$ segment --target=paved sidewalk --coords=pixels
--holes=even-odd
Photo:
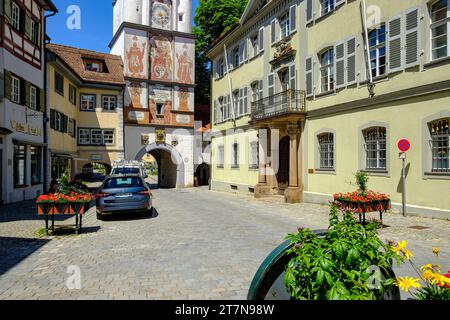
[[[92,208],[83,221],[85,232],[78,236],[53,236],[40,238],[34,235],[35,230],[43,227],[43,221],[37,220],[33,209],[26,209],[26,203],[0,208],[0,299],[245,299],[251,280],[262,261],[285,237],[287,233],[296,231],[299,226],[322,230],[328,226],[328,207],[314,204],[287,204],[271,199],[258,200],[248,196],[208,191],[203,188],[176,190],[154,190],[156,213],[152,216],[128,215],[114,216],[104,221],[97,221]],[[394,241],[407,240],[410,248],[418,259],[418,263],[435,262],[431,249],[436,246],[441,248],[440,261],[444,267],[450,268],[450,222],[413,217],[403,217],[399,214],[386,214],[384,222],[391,227],[380,230],[380,237]],[[81,274],[81,290],[71,290],[67,289],[67,281],[73,273],[71,266],[79,267]],[[413,275],[412,271],[405,265],[395,270],[398,275]],[[411,229],[411,225],[427,227],[421,230]],[[61,224],[73,222],[61,220]]]

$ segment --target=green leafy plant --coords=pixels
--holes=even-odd
[[[355,175],[356,183],[360,191],[364,192],[367,191],[368,187],[369,176],[366,173],[362,172],[357,172]]]
[[[345,211],[343,220],[339,220],[337,205],[333,203],[330,210],[330,224],[329,231],[325,236],[320,236],[307,229],[299,229],[298,234],[289,234],[288,238],[295,244],[290,252],[293,256],[287,267],[285,277],[285,284],[292,297],[299,300],[381,300],[388,291],[394,288],[394,280],[389,273],[394,258],[399,264],[403,259],[391,250],[389,244],[383,243],[376,234],[376,226],[370,224],[364,227],[356,222],[351,213]]]

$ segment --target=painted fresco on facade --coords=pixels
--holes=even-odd
[[[126,84],[127,84],[125,92],[125,107],[138,108],[147,108],[147,83],[133,82],[127,81]]]
[[[161,35],[155,35],[150,38],[151,56],[151,80],[168,81],[172,80],[173,67],[173,63],[172,59],[173,55],[172,44],[172,39]]]
[[[176,111],[193,112],[194,110],[194,90],[193,88],[181,87],[174,87],[174,97],[175,103],[174,108]]]
[[[148,46],[146,34],[144,31],[141,35],[131,34],[127,34],[126,48],[125,71],[126,76],[137,78],[147,78],[148,60],[147,62],[148,51],[147,46]]]
[[[151,17],[151,24],[153,28],[155,28],[167,30],[171,29],[172,11],[172,0],[152,0]]]
[[[195,73],[194,68],[195,68],[194,43],[194,39],[185,39],[177,37],[175,41],[175,50],[176,54],[175,56],[176,68],[175,72],[176,76],[176,82],[188,84],[193,84],[194,82]]]

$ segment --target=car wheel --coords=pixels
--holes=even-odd
[[[98,220],[103,220],[103,215],[101,213],[97,212],[96,215]]]

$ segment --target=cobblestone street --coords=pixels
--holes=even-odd
[[[328,227],[328,207],[310,204],[287,204],[271,199],[257,200],[249,196],[213,192],[202,188],[176,190],[154,189],[154,205],[156,210],[153,216],[125,215],[108,217],[105,221],[96,220],[94,207],[90,210],[83,221],[84,232],[77,236],[73,235],[40,237],[34,232],[44,226],[44,222],[36,217],[32,201],[0,208],[0,299],[245,299],[253,276],[263,260],[285,237],[287,233],[296,231],[299,226],[320,229]],[[403,217],[397,213],[387,213],[384,220],[389,227],[380,230],[381,238],[395,241],[406,240],[418,263],[437,262],[431,251],[433,246],[441,249],[439,260],[444,270],[450,267],[450,221]],[[67,268],[74,265],[81,269],[81,290],[68,290],[66,283],[70,275]],[[415,275],[406,265],[395,270],[397,275]],[[67,224],[74,222],[67,219],[56,223]],[[426,227],[413,230],[412,226]]]

